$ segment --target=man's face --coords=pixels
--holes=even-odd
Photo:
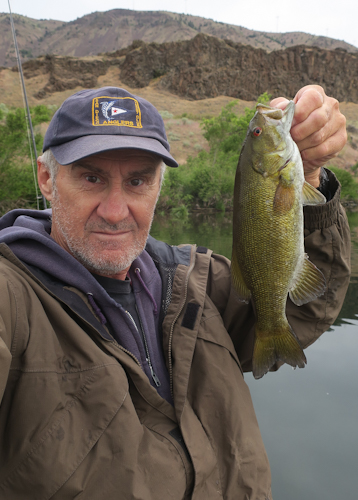
[[[53,212],[51,237],[92,272],[123,280],[133,260],[143,251],[149,232],[160,187],[160,170],[161,160],[158,156],[136,150],[123,150],[121,151],[111,151],[89,157],[67,166],[60,166],[56,179],[56,187],[48,198],[52,201]]]

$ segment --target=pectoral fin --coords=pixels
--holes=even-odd
[[[302,201],[303,205],[318,205],[326,203],[326,199],[325,196],[312,186],[308,183],[305,181],[303,186],[302,193]]]
[[[311,301],[320,296],[325,292],[326,286],[326,281],[324,276],[320,270],[309,260],[307,255],[305,255],[302,268],[289,293],[289,295],[293,303],[299,306]]]
[[[274,212],[278,214],[282,214],[286,213],[291,210],[294,204],[295,198],[295,193],[294,186],[286,186],[280,183],[279,183],[276,189],[273,205]]]
[[[243,302],[248,303],[251,297],[251,292],[247,287],[244,281],[238,262],[235,249],[234,247],[232,256],[231,267],[231,274],[233,286],[237,294],[239,299]]]

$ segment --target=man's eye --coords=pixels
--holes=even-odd
[[[89,175],[85,177],[88,182],[93,183],[99,183],[100,181],[100,180],[97,176],[91,175]]]
[[[130,182],[131,185],[136,187],[141,185],[143,184],[143,180],[141,179],[132,179]]]

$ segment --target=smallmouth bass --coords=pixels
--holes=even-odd
[[[298,307],[322,295],[326,287],[325,277],[308,258],[304,250],[303,204],[313,205],[325,203],[325,197],[305,181],[301,155],[290,134],[295,105],[291,100],[284,111],[261,104],[257,105],[255,114],[249,125],[247,135],[241,151],[235,178],[233,226],[232,283],[240,299],[246,302],[252,300],[256,316],[253,358],[253,373],[255,378],[261,378],[278,360],[296,367],[304,367],[307,361],[302,348],[286,317],[287,295]]]

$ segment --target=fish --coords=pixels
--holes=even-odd
[[[326,202],[325,196],[305,181],[302,159],[297,146],[290,134],[295,107],[294,101],[290,101],[284,110],[257,103],[255,115],[250,122],[245,140],[242,147],[236,172],[233,205],[233,240],[231,269],[232,285],[239,299],[247,303],[252,302],[255,314],[255,336],[252,363],[252,369],[255,379],[262,378],[278,361],[295,367],[304,368],[307,360],[299,341],[286,316],[286,306],[288,296],[298,307],[323,295],[327,287],[324,275],[309,259],[304,247],[303,205],[318,205]]]

